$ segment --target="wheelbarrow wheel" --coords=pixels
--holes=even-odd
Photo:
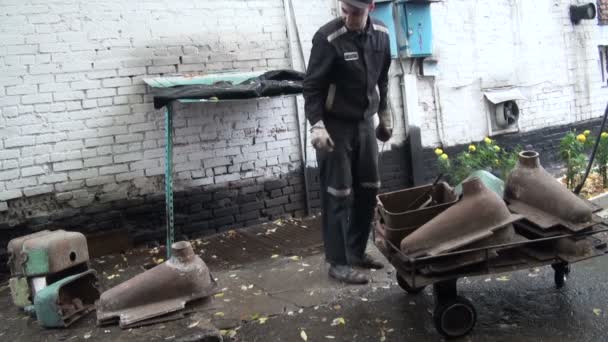
[[[467,335],[475,326],[477,319],[477,313],[472,303],[464,297],[458,296],[448,299],[436,306],[433,316],[435,327],[440,334],[447,338],[457,338]]]
[[[570,266],[566,263],[560,263],[556,264],[553,264],[552,267],[554,270],[554,281],[557,289],[561,289],[565,284],[566,279],[570,272]]]
[[[404,278],[401,274],[397,273],[396,275],[397,281],[399,286],[409,294],[413,295],[418,294],[424,290],[425,289],[424,285],[423,287],[411,287]]]

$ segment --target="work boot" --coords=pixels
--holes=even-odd
[[[369,281],[368,277],[363,273],[354,269],[350,266],[346,265],[331,265],[329,269],[329,276],[337,280],[350,284],[367,284]]]
[[[363,268],[368,269],[380,269],[384,268],[384,265],[380,262],[376,260],[372,257],[369,254],[365,253],[362,259],[356,260],[350,263],[354,266]]]

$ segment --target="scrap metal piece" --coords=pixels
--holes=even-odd
[[[111,324],[119,320],[120,328],[128,328],[137,325],[144,325],[148,320],[163,321],[161,317],[185,308],[186,303],[198,299],[207,297],[217,293],[216,284],[203,260],[195,254],[190,243],[185,240],[172,244],[172,256],[168,261],[138,275],[133,278],[110,289],[102,294],[97,304],[97,325]]]
[[[63,327],[67,327],[90,312],[95,309],[95,302],[99,297],[99,291],[97,288],[97,276],[95,270],[90,269],[84,272],[61,279],[44,288],[37,292],[34,301],[34,305],[37,319],[41,325],[48,328]]]
[[[22,308],[32,305],[30,298],[30,289],[26,278],[22,277],[13,277],[9,279],[9,285],[12,299],[15,306]]]
[[[515,235],[511,224],[523,217],[519,215],[511,214],[503,200],[495,193],[487,188],[477,176],[463,182],[463,199],[432,219],[402,240],[400,247],[403,252],[413,257],[438,255],[442,253],[453,251],[478,241],[494,237],[494,239],[486,241],[490,246],[495,239],[501,243],[507,242]]]
[[[28,277],[45,276],[63,271],[89,261],[88,249],[86,239],[82,233],[59,230],[50,232],[43,232],[29,235],[9,241],[9,251],[11,254],[11,270],[14,270],[14,275],[24,275]]]
[[[505,198],[509,203],[509,208],[514,211],[523,215],[532,222],[543,228],[549,228],[561,224],[574,231],[578,231],[588,228],[594,224],[592,209],[586,202],[571,192],[544,169],[540,163],[538,153],[534,151],[524,151],[519,154],[519,162],[508,178],[505,191]]]
[[[7,251],[9,256],[8,263],[10,270],[12,276],[16,277],[24,275],[23,268],[22,266],[25,262],[26,255],[22,254],[23,245],[27,240],[42,237],[51,233],[48,229],[35,233],[23,236],[10,240],[7,246]]]
[[[458,202],[458,197],[446,182],[438,182],[434,188],[432,185],[427,185],[381,194],[377,196],[378,206],[377,212],[383,225],[384,233],[387,242],[385,246],[387,250],[391,251],[390,243],[398,246],[404,238],[439,214]],[[428,193],[433,202],[428,207],[407,210],[420,196]]]

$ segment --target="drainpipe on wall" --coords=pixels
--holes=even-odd
[[[434,76],[432,80],[433,94],[433,99],[435,104],[436,112],[436,128],[439,141],[442,147],[444,147],[445,140],[445,136],[443,120],[443,115],[439,91],[437,84],[437,78]]]
[[[312,210],[311,207],[309,193],[310,188],[309,183],[307,168],[308,159],[307,156],[308,126],[306,118],[304,118],[304,132],[301,131],[301,115],[297,98],[295,99],[295,109],[297,121],[299,146],[301,155],[304,180],[305,196],[307,215],[311,215]],[[304,72],[306,71],[306,62],[295,16],[292,0],[283,0],[284,10],[286,15],[289,52],[290,60],[292,68],[296,67],[293,58],[293,49],[292,42],[294,38],[291,33],[291,24],[293,23],[297,42],[303,66]]]

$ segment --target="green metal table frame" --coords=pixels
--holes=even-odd
[[[173,134],[172,130],[173,126],[173,103],[170,103],[165,106],[165,191],[166,213],[166,237],[167,241],[166,245],[167,261],[171,256],[171,247],[174,241],[174,213],[173,190],[173,146],[172,142],[173,138]]]

